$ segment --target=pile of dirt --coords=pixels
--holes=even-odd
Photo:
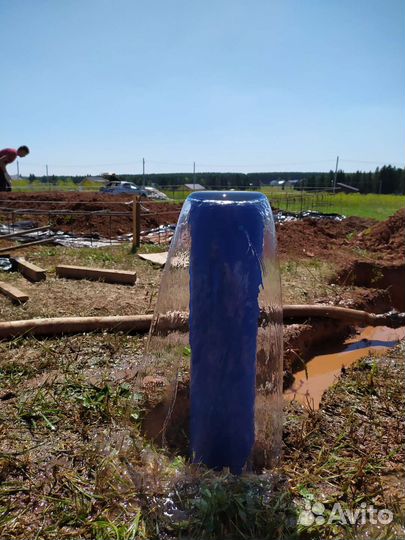
[[[319,258],[326,257],[329,259],[342,259],[342,249],[351,245],[351,235],[359,233],[369,228],[376,223],[374,220],[355,217],[350,217],[341,221],[337,221],[328,219],[313,219],[309,218],[300,221],[280,223],[276,228],[277,232],[279,253],[281,257],[315,257]]]
[[[64,232],[107,237],[114,237],[132,232],[132,205],[133,197],[126,195],[112,195],[100,193],[76,192],[43,192],[39,193],[0,193],[0,218],[4,222],[12,223],[29,220],[39,225],[48,225]],[[147,230],[163,225],[176,223],[182,206],[180,203],[162,203],[153,201],[141,200],[141,230]]]
[[[405,259],[405,209],[401,209],[387,220],[374,225],[370,228],[360,233],[357,237],[357,244],[367,250],[375,253],[379,253],[383,252],[384,259],[395,260]]]
[[[64,232],[95,236],[110,237],[131,233],[133,220],[132,209],[133,196],[82,192],[43,192],[39,193],[0,193],[0,219],[4,222],[14,223],[28,219],[38,225],[48,225]],[[353,257],[353,248],[358,247],[371,251],[384,252],[384,259],[404,258],[405,252],[403,237],[405,226],[405,209],[394,215],[387,222],[377,223],[373,220],[355,217],[350,217],[341,221],[308,218],[301,220],[277,224],[279,251],[281,258],[294,258],[313,257],[331,260],[340,263]],[[183,204],[172,202],[165,203],[146,200],[141,200],[141,230],[143,231],[177,222]]]

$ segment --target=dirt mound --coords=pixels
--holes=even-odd
[[[289,222],[282,223],[277,225],[278,243],[280,256],[297,257],[307,256],[308,257],[326,257],[330,259],[342,258],[342,252],[336,250],[350,245],[350,240],[352,235],[365,230],[376,223],[374,220],[366,219],[355,217],[350,217],[341,221],[335,221],[328,219],[305,219],[301,221]]]
[[[359,234],[357,238],[358,245],[372,252],[384,252],[384,259],[397,260],[405,258],[405,209],[401,209],[387,220],[377,224]]]
[[[132,232],[132,196],[125,195],[117,196],[102,193],[74,192],[43,192],[39,193],[0,193],[0,218],[3,222],[14,223],[24,220],[29,220],[41,225],[49,225],[65,232],[106,237],[114,237]],[[383,252],[385,260],[387,253],[391,261],[400,254],[404,257],[405,248],[403,238],[405,215],[405,210],[399,212],[385,222],[376,224],[374,220],[352,217],[339,221],[309,218],[298,221],[277,224],[279,251],[281,257],[295,258],[310,257],[324,258],[341,263],[351,258],[353,247],[361,247],[367,250]],[[181,209],[181,203],[165,203],[141,200],[141,230],[147,230],[163,225],[176,223]]]
[[[118,196],[99,193],[75,192],[43,192],[39,193],[0,193],[0,218],[3,222],[14,223],[24,220],[29,220],[41,225],[50,225],[65,232],[89,235],[97,234],[104,237],[111,237],[132,232],[132,196],[124,195]],[[145,230],[164,225],[176,223],[182,206],[178,203],[164,203],[142,200],[141,205],[141,229]]]

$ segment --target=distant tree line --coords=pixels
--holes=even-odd
[[[145,185],[155,185],[163,189],[172,189],[176,186],[180,187],[185,184],[191,184],[195,183],[203,185],[206,189],[215,189],[237,187],[241,189],[258,188],[269,184],[274,181],[289,180],[301,180],[297,185],[298,189],[312,188],[321,190],[332,187],[335,173],[331,170],[327,172],[280,172],[242,173],[220,173],[212,172],[191,174],[187,173],[177,173],[145,174]],[[377,169],[373,172],[358,171],[347,173],[341,170],[338,171],[336,181],[359,189],[361,193],[405,194],[405,169],[388,165]],[[29,182],[38,181],[45,183],[55,184],[62,182],[78,184],[84,180],[87,176],[41,176],[29,175]],[[116,176],[119,180],[132,182],[138,185],[143,185],[143,174],[122,174]]]

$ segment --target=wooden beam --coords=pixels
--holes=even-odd
[[[128,284],[132,285],[135,284],[137,275],[136,272],[132,271],[115,270],[102,268],[96,268],[62,265],[58,265],[56,268],[56,273],[58,277],[73,279],[85,279],[103,281],[111,283]]]
[[[49,230],[49,226],[42,226],[36,228],[21,230],[15,231],[15,232],[4,235],[0,235],[0,240],[11,238],[17,236],[24,236],[25,234]]]
[[[15,287],[5,282],[0,282],[0,293],[8,297],[13,301],[17,303],[22,303],[26,302],[29,298],[29,296]]]
[[[49,243],[53,243],[53,237],[48,238],[35,241],[7,247],[3,248],[0,249],[0,253],[4,254],[8,254],[9,252],[27,248],[28,247],[35,245]]]
[[[46,271],[43,269],[31,263],[22,257],[15,257],[10,260],[15,263],[19,272],[31,281],[36,282],[42,281],[46,279]]]

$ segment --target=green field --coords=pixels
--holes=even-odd
[[[91,182],[87,182],[80,184],[80,187],[71,180],[65,181],[59,181],[55,183],[50,182],[49,184],[35,180],[32,182],[26,179],[12,180],[12,192],[40,192],[53,191],[51,192],[60,191],[99,191],[100,187],[101,187],[99,183]]]
[[[387,195],[369,194],[365,195],[357,193],[352,194],[321,192],[315,193],[298,191],[291,189],[283,190],[276,188],[264,187],[261,191],[268,196],[273,208],[295,212],[310,210],[326,213],[336,213],[348,216],[355,216],[382,220],[386,219],[400,209],[405,207],[405,195]],[[55,191],[79,191],[78,186],[72,182],[60,182],[56,185],[37,182],[30,183],[26,180],[13,181],[13,191],[22,192]],[[183,202],[190,192],[182,189],[169,189],[164,191],[171,200]],[[101,185],[90,182],[80,186],[80,191],[99,191]]]
[[[357,194],[338,194],[331,198],[332,211],[341,213],[347,216],[356,216],[373,218],[379,220],[384,220],[400,209],[405,207],[405,196],[395,195],[387,195],[369,194],[365,195]]]
[[[283,191],[278,189],[264,188],[260,191],[267,195],[273,208],[295,212],[310,210],[326,213],[336,213],[348,216],[355,216],[380,220],[386,219],[400,209],[405,207],[405,196],[401,195],[387,195],[369,194],[365,195],[357,193],[351,194],[339,193],[335,194],[323,192],[317,193],[301,192],[293,190]],[[179,190],[177,191],[166,191],[166,194],[172,199],[181,202],[186,198],[189,192]]]
[[[333,195],[332,193],[314,194],[306,194],[305,192],[301,198],[298,193],[294,195],[290,193],[283,196],[269,193],[268,196],[273,206],[284,210],[295,211],[308,210],[319,211],[325,213],[336,213],[348,216],[355,216],[380,220],[386,219],[400,209],[405,207],[405,196],[396,195],[360,194],[346,194],[340,193]]]

